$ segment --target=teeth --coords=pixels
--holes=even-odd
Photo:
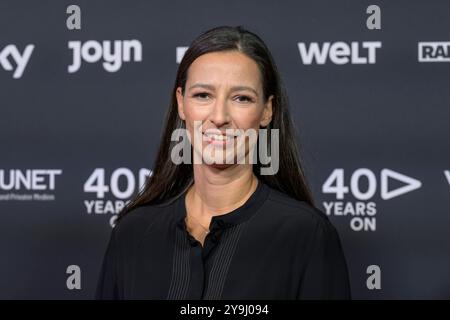
[[[215,140],[224,141],[230,140],[231,138],[230,136],[214,134],[206,134],[207,137]]]
[[[224,141],[229,139],[229,137],[221,135],[214,135],[211,137],[215,140],[217,140]]]

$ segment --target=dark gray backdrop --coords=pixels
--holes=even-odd
[[[102,199],[95,193],[86,191],[84,186],[93,172],[104,173],[104,184],[111,190],[111,175],[119,176],[117,187],[123,192],[129,184],[124,174],[131,173],[138,183],[140,168],[151,169],[177,68],[176,48],[186,46],[201,32],[218,25],[242,25],[261,36],[273,53],[288,91],[294,120],[299,131],[308,177],[318,204],[341,202],[353,207],[359,202],[376,206],[376,230],[356,231],[350,227],[355,216],[330,213],[330,218],[339,230],[349,265],[354,298],[380,299],[419,298],[450,298],[450,186],[444,171],[450,169],[450,62],[420,63],[418,59],[418,42],[450,42],[450,3],[446,1],[198,1],[18,1],[0,0],[0,49],[14,68],[16,63],[3,50],[12,43],[21,54],[28,44],[35,46],[21,78],[14,79],[4,60],[0,67],[0,173],[0,195],[50,194],[55,200],[0,200],[0,298],[48,298],[75,299],[92,298],[101,261],[111,229],[109,222],[114,213],[87,212],[85,201],[121,201],[109,190]],[[103,69],[102,62],[83,63],[77,72],[69,73],[67,68],[72,62],[72,51],[68,47],[68,41],[132,40],[137,39],[142,45],[142,62],[123,62],[119,71],[111,73]],[[383,47],[376,50],[376,62],[372,64],[338,64],[331,63],[305,65],[297,47],[298,42],[319,43],[380,41]],[[390,199],[381,198],[382,174],[393,172],[421,181],[420,187]],[[335,169],[343,169],[343,185],[350,188],[342,199],[321,189]],[[55,189],[50,190],[50,176],[36,170],[35,187],[19,182],[8,188],[9,178],[39,169],[63,171],[55,176]],[[375,3],[381,7],[381,30],[368,30],[366,7]],[[81,7],[81,30],[68,30],[66,8],[73,3]],[[68,265],[78,265],[81,270],[81,290],[69,290],[66,285]],[[369,199],[359,200],[350,187],[352,175],[364,173],[357,186],[363,194],[372,183],[376,190]],[[370,264],[379,266],[381,273],[381,289],[368,289],[366,282]],[[406,184],[389,177],[388,190],[400,188]],[[373,175],[375,182],[368,183],[367,175]],[[368,53],[361,49],[360,56]]]

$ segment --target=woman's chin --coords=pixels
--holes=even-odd
[[[208,157],[204,156],[203,159],[203,164],[217,169],[225,169],[230,167],[236,164],[235,160],[230,163],[230,161],[227,162],[224,158],[223,160],[217,159],[214,157]]]
[[[228,169],[229,168],[235,165],[235,164],[218,163],[213,163],[209,165],[207,165],[215,169],[222,170]]]

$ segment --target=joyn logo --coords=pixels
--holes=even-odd
[[[450,62],[450,42],[418,42],[418,62]]]
[[[382,47],[382,43],[378,41],[352,42],[350,44],[340,41],[332,43],[330,42],[324,42],[321,46],[318,42],[313,42],[308,45],[303,42],[298,42],[298,48],[303,64],[308,65],[314,64],[322,65],[326,63],[329,57],[330,62],[338,65],[347,64],[376,64],[376,50]]]
[[[14,70],[13,74],[13,78],[17,79],[21,78],[30,58],[32,53],[35,46],[32,44],[27,45],[24,50],[22,55],[16,46],[12,44],[6,46],[3,50],[0,51],[0,64],[4,70],[8,71],[12,71]],[[15,68],[10,60],[10,57],[16,65]]]
[[[106,71],[111,72],[117,72],[121,67],[123,62],[130,62],[132,58],[134,62],[138,62],[142,61],[142,43],[138,40],[127,40],[123,41],[117,40],[113,41],[104,41],[101,43],[94,40],[90,40],[83,43],[80,41],[68,41],[68,48],[73,50],[73,55],[72,64],[68,68],[68,73],[75,73],[80,69],[82,60],[89,63],[96,63],[103,57],[103,66]]]

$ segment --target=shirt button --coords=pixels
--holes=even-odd
[[[198,243],[193,241],[192,243],[191,241],[191,246],[194,247],[195,247],[199,244]]]

